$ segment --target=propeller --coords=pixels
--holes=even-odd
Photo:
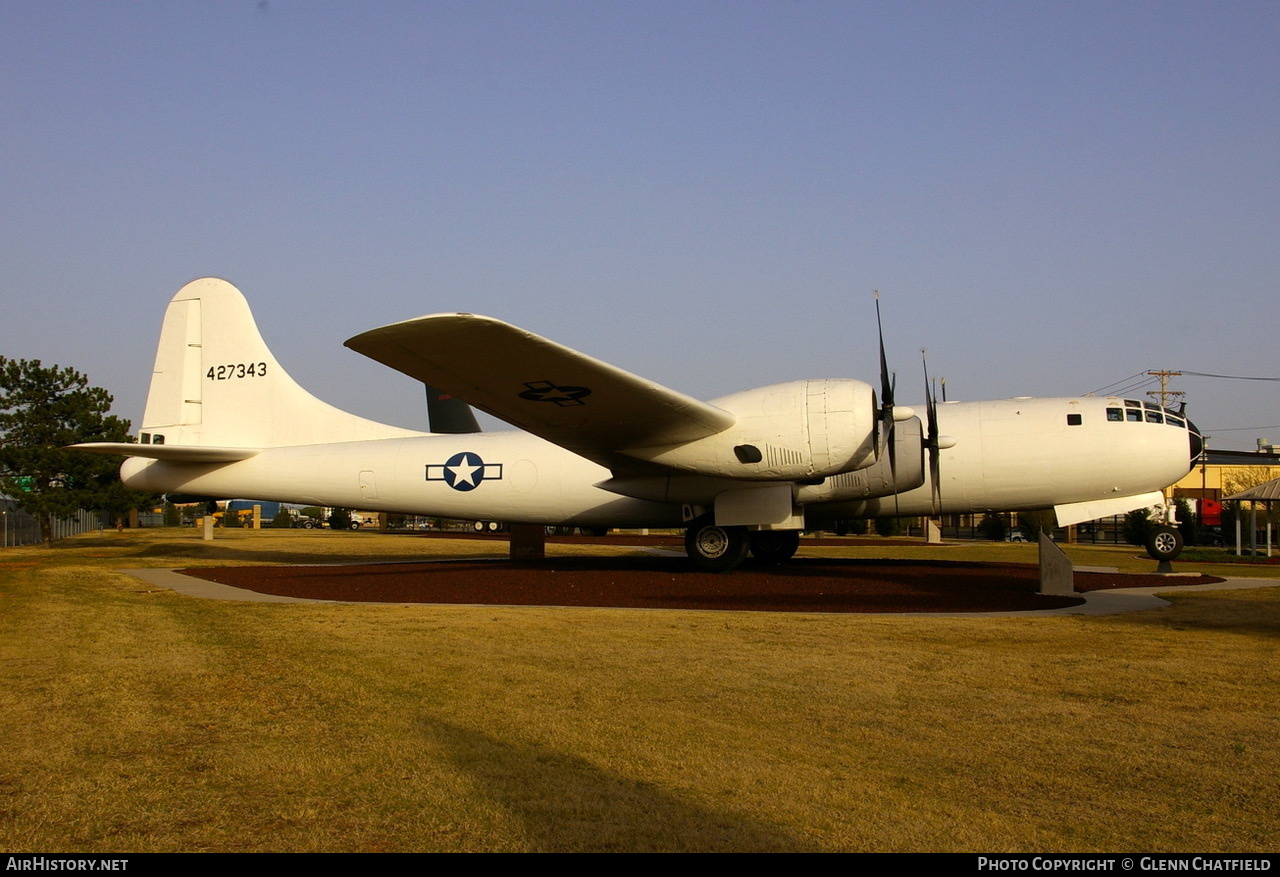
[[[874,291],[879,344],[881,399],[878,456],[884,453],[887,447],[890,463],[890,473],[896,486],[896,454],[893,439],[894,411],[894,390],[896,383],[896,373],[891,376],[888,368],[884,342],[878,289]]]
[[[895,399],[896,373],[890,373],[888,366],[884,343],[878,289],[875,296],[880,361],[881,399],[879,419],[877,458],[887,450],[889,460],[890,478],[894,487],[895,517],[899,510],[896,477],[896,444],[894,440],[894,424],[898,421],[908,420],[915,416],[914,409],[907,406],[896,406]]]
[[[928,450],[929,476],[932,491],[931,502],[931,510],[935,516],[940,512],[941,502],[940,451],[954,447],[956,443],[955,437],[939,433],[937,393],[928,376],[926,352],[923,348],[921,352],[925,380],[927,433],[924,439],[924,447]],[[942,381],[944,404],[945,402],[945,377]]]
[[[937,400],[928,376],[926,351],[921,349],[926,394],[927,430],[925,445],[928,451],[929,477],[932,489],[931,504],[931,512],[936,516],[941,505],[940,472],[940,453],[937,410]]]

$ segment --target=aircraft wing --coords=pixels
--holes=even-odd
[[[616,453],[625,449],[683,443],[718,433],[733,425],[737,419],[728,412],[501,321],[478,315],[460,313],[431,315],[370,330],[345,341],[346,346],[422,382],[435,386],[502,420],[606,466],[617,463]]]
[[[252,448],[235,448],[200,446],[163,445],[114,442],[93,442],[69,445],[68,448],[97,454],[139,457],[177,462],[200,463],[222,463],[240,461],[260,454],[260,449]]]

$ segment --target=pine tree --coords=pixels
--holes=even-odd
[[[67,450],[66,445],[89,441],[131,442],[128,421],[108,414],[113,398],[106,390],[90,386],[86,377],[72,368],[44,367],[39,360],[17,360],[0,357],[0,489],[40,522],[42,539],[48,544],[52,542],[52,517],[70,517],[78,510],[105,510],[121,513],[151,502],[151,496],[124,488],[118,477],[120,459]]]

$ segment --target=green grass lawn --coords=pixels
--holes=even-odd
[[[188,599],[112,571],[126,567],[390,559],[504,551],[503,544],[352,533],[230,532],[208,544],[189,530],[83,536],[56,547],[0,551],[0,846],[9,851],[308,850],[685,850],[1276,851],[1280,824],[1279,589],[1177,595],[1171,608],[1109,617],[969,618],[398,605],[258,604]],[[1033,545],[912,547],[896,550],[959,559],[1035,560]],[[1072,548],[1077,564],[1126,566],[1136,549]],[[580,553],[627,552],[606,542],[550,549]]]

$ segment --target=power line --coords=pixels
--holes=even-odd
[[[1181,371],[1153,370],[1146,373],[1159,379],[1160,387],[1159,391],[1148,391],[1147,395],[1159,401],[1161,408],[1168,408],[1170,398],[1180,398],[1185,396],[1185,391],[1171,390],[1168,387],[1169,378],[1183,375]]]
[[[1202,373],[1193,371],[1183,370],[1182,374],[1192,376],[1222,379],[1272,382],[1280,382],[1280,377],[1239,376],[1207,373]]]
[[[1139,377],[1145,375],[1145,372],[1139,372],[1089,392],[1089,395],[1099,395],[1110,389]]]

